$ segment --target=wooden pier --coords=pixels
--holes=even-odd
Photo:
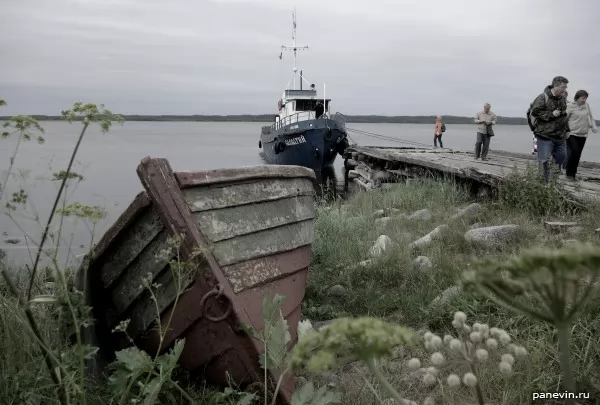
[[[484,189],[494,189],[511,174],[517,171],[524,172],[529,166],[537,164],[535,155],[490,150],[487,161],[475,160],[473,152],[444,149],[422,149],[403,147],[351,146],[346,151],[345,157],[346,179],[351,179],[363,189],[367,190],[379,187],[383,184],[404,181],[408,179],[437,175],[447,176],[462,180]],[[575,184],[565,182],[565,188],[574,200],[582,202],[591,198],[600,198],[600,163],[580,162],[578,172],[579,181]]]

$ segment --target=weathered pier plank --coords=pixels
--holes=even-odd
[[[421,149],[400,147],[352,146],[347,151],[347,156],[372,168],[383,167],[385,171],[398,177],[415,177],[429,173],[435,173],[449,175],[469,180],[492,187],[497,186],[516,170],[523,172],[531,165],[536,165],[535,155],[523,154],[501,151],[490,151],[487,161],[475,160],[473,152],[444,149]],[[565,183],[565,189],[576,200],[582,200],[590,198],[600,198],[600,164],[591,162],[581,162],[578,172],[579,181],[575,184]],[[376,182],[371,183],[370,176],[361,176],[355,182],[359,181],[372,188],[379,186]],[[355,171],[360,175],[361,171]]]

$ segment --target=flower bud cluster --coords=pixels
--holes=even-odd
[[[443,338],[431,332],[426,332],[423,336],[425,348],[431,353],[429,360],[430,365],[418,358],[413,358],[408,361],[408,368],[412,370],[422,369],[424,373],[422,381],[426,386],[433,388],[437,385],[445,385],[454,389],[462,384],[470,388],[474,388],[478,385],[477,368],[498,360],[497,365],[499,371],[506,376],[512,375],[515,358],[522,358],[527,355],[527,351],[524,347],[514,344],[509,334],[504,330],[481,323],[476,322],[471,325],[467,324],[467,317],[464,312],[459,311],[454,314],[452,325],[457,331],[457,336],[445,335]],[[432,405],[436,403],[433,396],[429,396],[424,403]]]

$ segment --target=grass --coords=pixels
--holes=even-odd
[[[528,404],[534,391],[561,391],[560,370],[557,351],[557,337],[551,328],[505,310],[485,299],[461,293],[438,305],[430,303],[446,289],[456,285],[461,273],[483,259],[502,262],[527,248],[538,246],[553,248],[561,247],[569,239],[598,243],[595,229],[600,228],[600,209],[592,203],[586,213],[568,214],[555,202],[556,213],[540,217],[540,206],[539,197],[538,187],[528,194],[523,186],[517,190],[522,201],[522,210],[516,207],[514,194],[498,201],[482,200],[477,222],[482,226],[516,224],[522,227],[522,237],[500,249],[487,249],[467,243],[463,236],[472,224],[463,220],[449,222],[450,218],[473,200],[467,191],[456,184],[431,180],[401,184],[390,190],[380,190],[359,194],[350,199],[318,207],[313,257],[303,315],[314,322],[346,316],[368,315],[385,318],[419,330],[429,330],[442,336],[452,332],[451,314],[458,310],[465,311],[472,322],[480,322],[503,328],[530,352],[529,360],[515,368],[516,375],[509,382],[486,371],[485,389],[492,404]],[[592,393],[591,398],[600,398],[600,345],[596,342],[600,331],[600,297],[596,297],[587,305],[587,311],[573,329],[572,354],[577,383],[581,391]],[[396,360],[388,361],[385,367],[388,377],[404,396],[420,403],[428,393],[414,372],[403,367],[409,357],[424,353],[410,353],[404,350]],[[374,395],[363,382],[364,375],[352,364],[337,379],[346,394],[344,404],[377,404]],[[584,227],[578,236],[553,235],[544,230],[543,220],[577,221]],[[381,234],[388,235],[395,244],[383,257],[366,266],[356,266],[357,263],[369,258],[369,249]],[[452,224],[441,238],[419,252],[407,245],[442,224]],[[385,229],[377,229],[374,212],[381,209],[392,218]],[[420,270],[412,261],[419,255],[427,256],[434,266],[429,271]],[[426,221],[408,220],[407,215],[425,208],[430,210],[432,218]],[[333,285],[342,285],[347,293],[340,297],[328,293]],[[460,390],[454,399],[457,405],[467,401]]]
[[[482,372],[484,390],[493,404],[528,404],[533,391],[561,391],[560,370],[557,352],[557,336],[551,328],[509,312],[484,299],[461,293],[437,305],[430,303],[445,290],[456,285],[460,274],[482,258],[504,261],[525,248],[534,246],[559,247],[565,243],[565,237],[547,233],[543,226],[544,219],[579,221],[584,227],[577,240],[597,242],[594,230],[600,227],[600,210],[592,204],[589,211],[574,216],[559,213],[545,218],[530,210],[517,210],[514,203],[481,200],[482,207],[475,221],[450,219],[462,208],[475,201],[466,190],[451,182],[421,181],[398,185],[393,189],[360,193],[345,201],[318,204],[313,258],[302,315],[314,322],[338,317],[367,315],[384,318],[419,330],[428,330],[442,335],[452,332],[450,313],[463,310],[471,320],[487,323],[507,330],[514,339],[529,350],[529,360],[515,367],[515,376],[509,381],[500,377],[493,367]],[[0,280],[0,389],[5,404],[44,404],[56,397],[53,384],[41,360],[42,356],[14,299]],[[586,313],[573,328],[572,353],[577,383],[581,391],[600,398],[600,348],[596,341],[600,331],[600,298],[596,297],[588,306]],[[335,382],[345,396],[343,404],[379,404],[369,385],[377,389],[377,384],[364,365],[350,364],[339,373],[315,377],[317,382]],[[425,352],[402,349],[383,363],[383,372],[402,395],[420,403],[427,394],[419,373],[408,369],[405,361],[414,356],[425,358]],[[489,250],[469,244],[462,237],[476,220],[480,226],[518,223],[523,229],[523,237],[499,250]],[[32,306],[45,339],[52,348],[68,353],[68,343],[61,332],[56,313],[47,306]],[[381,234],[388,235],[395,245],[379,259],[364,266],[356,264],[369,258],[369,249]],[[209,388],[188,383],[185,388],[198,402],[207,404],[232,403],[229,399],[219,399]],[[441,224],[452,224],[439,240],[420,250],[413,250],[408,245]],[[103,384],[92,381],[86,384],[89,404],[109,403],[111,394]],[[420,255],[429,257],[434,266],[429,270],[421,270],[412,262]],[[409,220],[408,215],[426,207],[432,214],[430,220]],[[379,209],[391,218],[384,229],[378,229],[375,223]],[[464,404],[468,395],[466,390],[457,390],[449,403]],[[38,283],[36,294],[54,294],[52,283]],[[347,293],[341,297],[332,296],[328,290],[335,285],[342,285]],[[21,289],[26,288],[27,278],[18,279]],[[184,382],[186,376],[182,374],[177,377]],[[537,210],[538,204],[529,204]]]

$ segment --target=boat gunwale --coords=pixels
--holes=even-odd
[[[278,178],[309,178],[314,184],[316,181],[316,176],[313,170],[303,166],[287,165],[258,165],[256,166],[247,166],[235,168],[223,169],[215,169],[200,171],[178,171],[173,173],[181,189],[227,183],[233,183],[252,180],[268,180]]]

